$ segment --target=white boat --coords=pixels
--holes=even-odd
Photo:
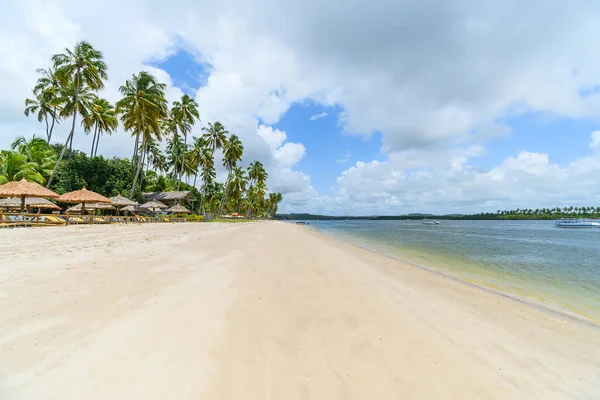
[[[558,219],[555,223],[555,227],[566,228],[600,228],[600,220],[588,219]]]
[[[438,221],[436,221],[425,219],[422,222],[423,224],[428,225],[438,225],[441,223]]]

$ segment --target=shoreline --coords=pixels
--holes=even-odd
[[[489,293],[511,300],[560,317],[592,327],[600,329],[600,321],[572,310],[569,310],[565,303],[561,305],[544,303],[526,295],[522,295],[508,291],[504,291],[501,287],[497,288],[484,281],[471,280],[443,269],[421,264],[413,260],[408,259],[378,250],[344,238],[340,236],[336,236],[310,226],[303,226],[308,230],[315,233],[347,244],[361,249],[411,266],[437,275],[468,286],[480,289]]]
[[[45,398],[50,400],[68,398],[109,399],[220,398],[224,399],[309,398],[332,400],[454,398],[458,399],[591,398],[599,390],[600,338],[596,327],[565,318],[406,263],[303,227],[277,222],[260,222],[252,224],[163,224],[69,227],[49,232],[43,229],[0,231],[0,355],[0,397],[15,399]]]

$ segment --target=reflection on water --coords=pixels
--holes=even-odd
[[[562,307],[600,322],[600,229],[577,229],[555,228],[552,221],[441,221],[441,225],[425,225],[418,221],[351,221],[347,223],[340,221],[320,221],[311,223],[311,227],[329,234],[376,251],[416,263],[450,272],[464,279],[480,283],[508,292],[529,297],[548,305]]]

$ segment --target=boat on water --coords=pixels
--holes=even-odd
[[[592,219],[583,219],[560,219],[556,220],[555,225],[556,227],[565,228],[600,228],[600,220]]]
[[[440,222],[436,220],[432,220],[424,219],[422,222],[423,224],[428,225],[439,225],[440,223]]]

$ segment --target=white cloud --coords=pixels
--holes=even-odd
[[[559,199],[569,193],[578,198],[596,199],[593,189],[585,190],[577,182],[587,182],[597,168],[597,157],[583,157],[566,166],[553,165],[550,157],[535,152],[516,154],[497,167],[483,172],[469,162],[482,154],[486,140],[507,133],[502,122],[516,114],[541,112],[569,118],[598,117],[600,106],[599,78],[600,56],[589,39],[600,35],[600,6],[593,2],[548,4],[540,0],[526,3],[515,0],[484,2],[435,2],[375,0],[374,4],[352,0],[342,8],[314,0],[295,2],[225,0],[197,2],[181,0],[177,7],[167,8],[159,0],[106,1],[82,6],[74,0],[8,0],[0,16],[0,87],[5,96],[0,97],[0,147],[6,147],[16,135],[43,134],[43,126],[23,116],[23,101],[36,80],[35,68],[47,66],[51,55],[85,38],[105,53],[110,78],[103,95],[113,101],[118,98],[118,88],[130,75],[146,68],[168,83],[172,80],[164,71],[147,67],[148,60],[161,60],[181,48],[211,66],[206,85],[196,93],[203,122],[219,120],[245,144],[244,164],[258,158],[270,167],[270,183],[290,192],[285,207],[333,209],[348,200],[366,211],[401,206],[458,208],[537,199],[509,195],[534,189],[542,191],[537,201]],[[300,143],[287,143],[284,132],[271,128],[295,101],[342,108],[340,118],[346,133],[365,135],[381,131],[385,161],[357,163],[338,179],[339,191],[334,199],[316,193],[305,174],[292,168],[308,150]],[[115,135],[101,139],[100,150],[103,154],[129,156],[134,142],[121,128]],[[78,131],[74,142],[77,148],[87,149],[91,139]],[[68,123],[56,127],[56,140],[65,140]],[[573,188],[562,193],[549,184],[553,180]],[[182,91],[170,85],[168,98],[177,98]],[[600,138],[595,133],[589,146],[598,149]],[[500,184],[489,187],[485,182],[495,179]]]
[[[328,115],[327,112],[321,112],[323,113],[316,114],[311,116],[310,119],[312,121],[322,118],[326,117]]]

